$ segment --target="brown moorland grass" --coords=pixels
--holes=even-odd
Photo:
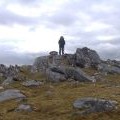
[[[26,99],[22,101],[12,100],[0,103],[0,120],[97,120],[120,120],[120,75],[109,75],[105,77],[105,81],[98,82],[94,84],[95,83],[81,83],[77,84],[70,82],[55,83],[45,82],[45,84],[39,87],[25,87],[18,82],[16,82],[7,88],[13,88],[21,90],[21,92],[27,96],[27,99]],[[118,109],[110,112],[96,113],[89,114],[85,116],[81,116],[75,113],[77,112],[73,109],[73,101],[79,98],[83,98],[85,97],[92,97],[108,99],[112,100],[116,100],[118,103]],[[33,112],[15,112],[14,110],[17,106],[21,104],[22,103],[26,103],[31,105],[33,109]],[[25,73],[27,77],[34,79],[43,80],[41,81],[45,80],[44,76],[39,74],[32,75],[29,73]],[[88,70],[85,71],[91,74],[95,71]]]

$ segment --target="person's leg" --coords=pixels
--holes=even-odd
[[[61,47],[59,47],[59,55],[61,55]]]
[[[64,55],[64,45],[62,48],[62,55]]]

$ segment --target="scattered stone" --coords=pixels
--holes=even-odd
[[[2,102],[8,100],[20,98],[25,98],[26,96],[21,93],[20,94],[20,90],[14,89],[8,89],[8,90],[1,92],[0,93],[0,102]]]
[[[94,78],[92,79],[94,79],[97,80],[92,82],[101,81],[105,81],[105,75],[99,72],[100,73],[94,73],[92,77]]]
[[[2,86],[0,86],[0,90],[3,90],[5,88]]]
[[[19,107],[15,109],[15,112],[22,112],[23,111],[28,112],[32,112],[33,110],[31,106],[27,104],[22,104],[18,106]]]
[[[101,99],[91,98],[85,98],[76,100],[75,101],[73,104],[73,107],[78,110],[78,113],[82,115],[83,114],[87,114],[96,112],[100,112],[111,111],[117,108],[117,102],[115,101]]]
[[[24,82],[21,84],[27,87],[35,87],[36,85],[36,87],[44,84],[42,83],[44,82],[42,82],[35,80],[29,80]]]
[[[70,84],[71,87],[78,87],[80,84],[80,82],[78,81],[71,81]]]
[[[48,97],[52,97],[53,96],[53,92],[51,91],[46,91],[45,96]]]
[[[49,54],[52,56],[58,55],[58,52],[55,51],[51,51]]]

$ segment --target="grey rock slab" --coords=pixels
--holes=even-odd
[[[71,68],[67,68],[66,71],[66,76],[69,78],[73,78],[73,79],[78,81],[81,82],[92,82],[95,80],[93,78],[88,75],[79,68],[69,67]]]
[[[25,98],[26,96],[21,93],[20,94],[20,90],[12,89],[8,89],[10,90],[6,90],[2,92],[0,92],[0,102],[2,102],[8,100],[20,98]]]
[[[82,98],[84,99],[79,99],[74,101],[73,106],[75,108],[81,111],[81,114],[88,113],[97,112],[101,112],[110,111],[117,108],[117,102],[115,101],[101,99],[91,98]]]
[[[51,81],[58,81],[56,82],[61,81],[65,81],[71,78],[72,79],[73,79],[80,82],[91,82],[95,81],[95,79],[88,75],[79,68],[77,67],[72,67],[60,66],[58,67],[54,66],[50,68],[46,71],[46,73],[48,77]]]
[[[48,69],[46,70],[47,80],[53,82],[58,82],[65,81],[66,80],[65,75],[60,73],[60,71],[58,72],[54,72],[50,69]]]

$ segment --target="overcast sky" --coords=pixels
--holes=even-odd
[[[65,52],[68,53],[75,53],[77,48],[88,47],[88,48],[96,50],[102,59],[115,59],[120,60],[120,10],[119,8],[120,4],[120,0],[0,0],[0,63],[7,64],[31,64],[34,58],[41,55],[46,54],[53,50],[58,51],[58,41],[60,36],[63,35],[66,41]]]

